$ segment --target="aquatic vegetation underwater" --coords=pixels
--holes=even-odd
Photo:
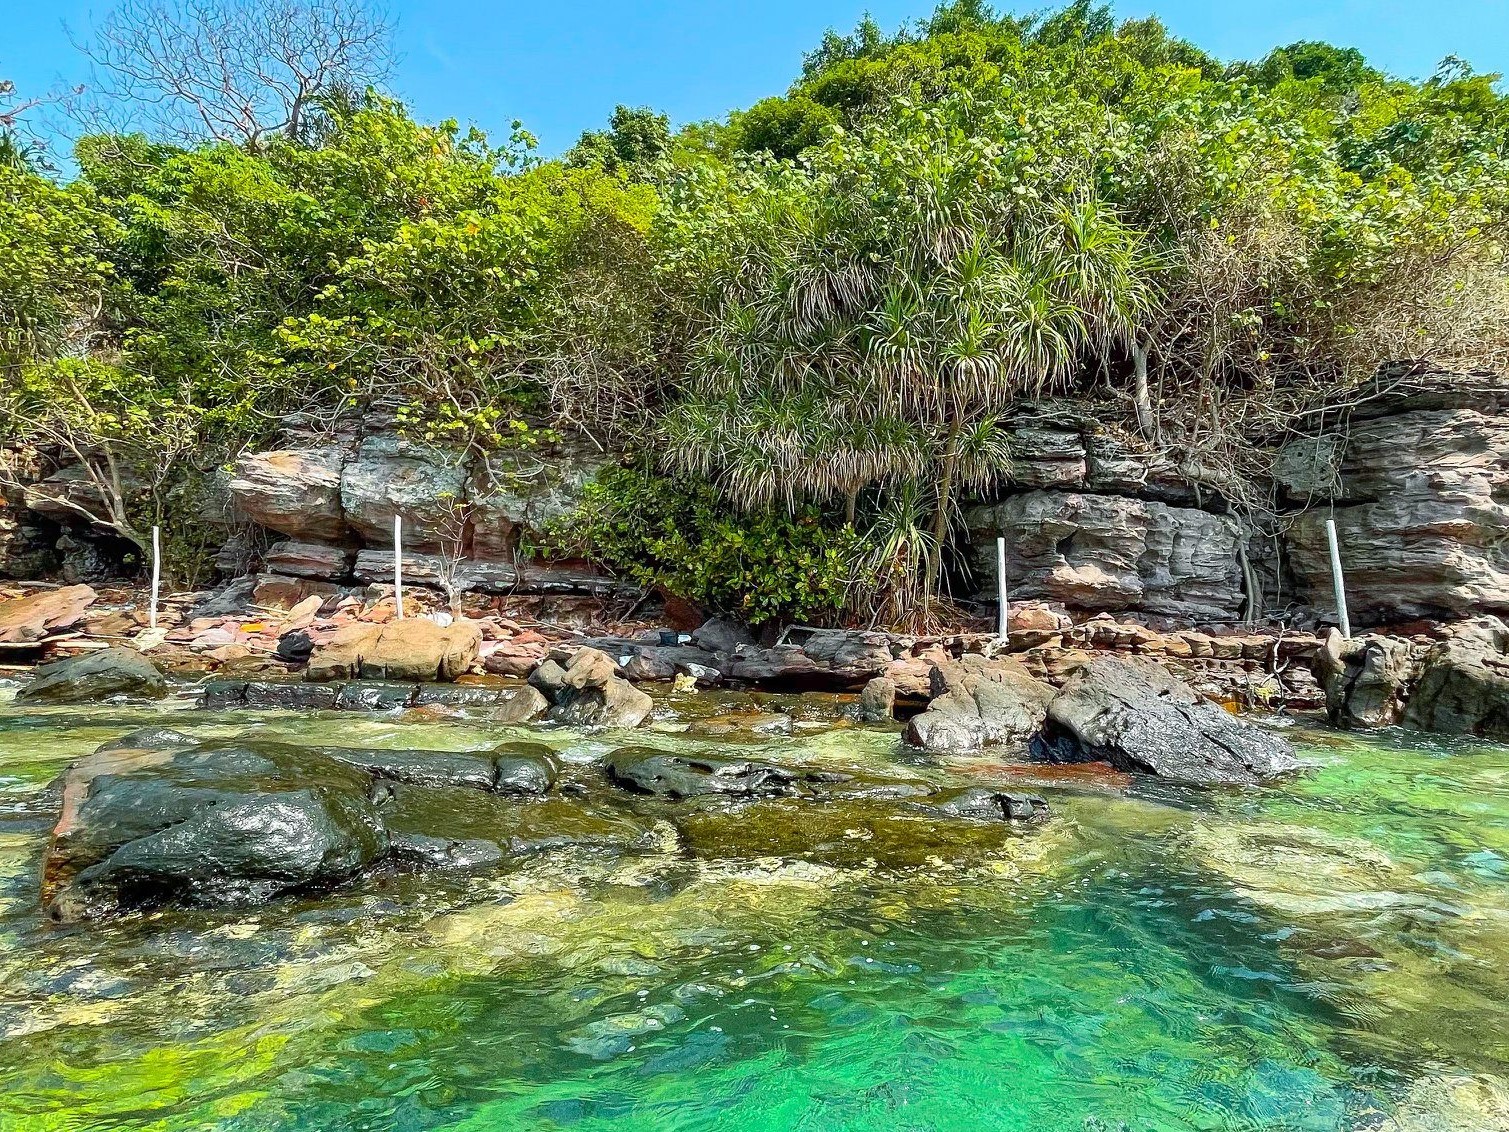
[[[103,708],[22,712],[0,704],[0,1130],[467,1130],[1091,1130],[1491,1131],[1509,1127],[1509,750],[1391,733],[1356,738],[1294,731],[1311,769],[1260,791],[1202,792],[1070,775],[1032,780],[1055,814],[1031,829],[931,829],[860,802],[813,809],[774,800],[733,809],[645,802],[634,816],[649,832],[632,851],[594,845],[534,855],[494,874],[375,875],[349,891],[241,912],[171,912],[66,928],[46,924],[37,900],[37,864],[56,805],[45,788],[68,761],[133,727],[165,720],[196,735],[461,750],[495,745],[500,729],[470,722]],[[1022,781],[1024,771],[998,759],[932,763],[906,755],[894,731],[822,726],[822,704],[801,705],[794,736],[691,738],[675,728],[697,705],[662,703],[650,741],[672,749],[748,749],[761,757],[943,781]],[[545,732],[565,762],[584,768],[616,745],[611,736]]]

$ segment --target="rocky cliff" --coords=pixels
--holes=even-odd
[[[1073,614],[1111,613],[1185,624],[1241,621],[1250,611],[1306,626],[1335,621],[1324,522],[1334,516],[1340,535],[1353,623],[1362,626],[1509,611],[1509,384],[1485,376],[1408,372],[1405,380],[1385,375],[1346,404],[1298,421],[1269,447],[1273,480],[1255,486],[1275,501],[1261,538],[1219,496],[1188,481],[1168,455],[1153,453],[1086,414],[1037,409],[1011,428],[1012,471],[1003,490],[966,508],[968,592],[987,605],[995,600],[995,539],[1006,538],[1008,587],[1013,599],[1054,602]],[[261,570],[264,590],[293,600],[337,585],[359,586],[392,578],[392,516],[404,518],[406,577],[412,584],[496,592],[603,595],[617,585],[583,564],[540,561],[534,551],[544,530],[576,505],[582,486],[613,456],[580,439],[488,459],[409,439],[387,422],[370,419],[333,435],[289,430],[282,445],[237,459],[208,517],[226,532],[219,563],[226,576]],[[50,501],[75,489],[66,464],[34,471],[40,489],[10,492],[0,507],[0,577],[61,573],[71,581],[108,573],[111,547]]]

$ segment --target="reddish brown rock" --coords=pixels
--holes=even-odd
[[[85,612],[97,598],[96,592],[86,584],[45,590],[0,603],[0,643],[30,643],[40,641],[50,634],[67,629],[82,618]]]

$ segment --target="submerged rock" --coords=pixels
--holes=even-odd
[[[926,710],[909,721],[905,736],[907,743],[936,753],[975,751],[990,745],[1025,742],[1041,727],[1054,692],[1050,686],[1031,675],[1021,663],[1009,657],[990,660],[978,655],[968,655],[957,661],[933,666],[931,682],[934,697]]]
[[[984,787],[971,787],[947,793],[929,801],[926,808],[941,815],[988,821],[1034,821],[1047,819],[1048,803],[1039,795],[1002,791]]]
[[[1194,785],[1253,784],[1297,768],[1298,763],[1287,741],[1233,715],[1206,700],[1158,664],[1146,660],[1098,657],[1083,667],[1049,703],[1043,731],[1032,741],[1035,753],[1056,762],[1107,761],[1121,771],[1148,773]]]
[[[113,647],[41,665],[30,682],[18,691],[16,700],[58,704],[91,703],[119,696],[143,699],[159,699],[167,693],[166,682],[161,672],[141,654],[127,648]]]
[[[764,797],[796,793],[803,775],[791,769],[757,762],[706,755],[677,755],[649,748],[631,747],[612,752],[605,764],[608,777],[617,785],[639,792],[677,799],[708,795]]]
[[[895,681],[886,676],[878,676],[871,679],[862,690],[858,705],[858,716],[861,722],[872,724],[886,723],[893,721],[897,689]]]

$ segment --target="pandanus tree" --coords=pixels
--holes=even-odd
[[[1034,141],[1031,124],[997,104],[981,105],[962,95],[928,108],[908,107],[857,135],[836,137],[799,167],[765,163],[749,171],[742,182],[692,194],[708,223],[702,320],[683,399],[665,416],[668,462],[676,469],[714,478],[736,504],[842,502],[848,521],[856,522],[860,494],[870,493],[875,546],[895,546],[898,514],[914,529],[889,583],[917,601],[923,619],[945,576],[944,552],[962,494],[987,488],[1009,472],[1010,455],[997,421],[1016,399],[1064,387],[1087,361],[1131,354],[1152,299],[1151,260],[1143,238],[1085,188],[1077,154]],[[744,219],[716,220],[718,204]]]

